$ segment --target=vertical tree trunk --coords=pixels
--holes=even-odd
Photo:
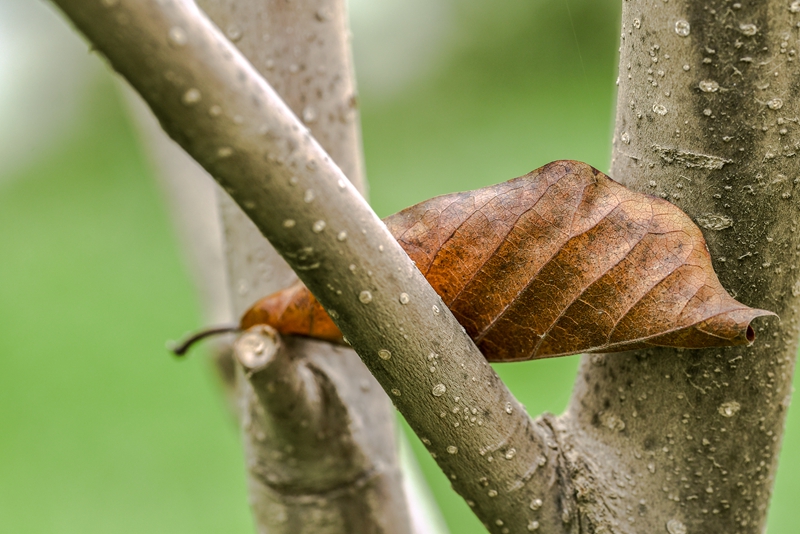
[[[345,408],[349,415],[328,412],[326,434],[350,435],[352,421],[362,421],[358,430],[374,450],[345,449],[340,455],[354,454],[356,458],[335,458],[331,448],[326,455],[313,448],[313,459],[303,458],[302,450],[315,442],[314,435],[319,429],[279,436],[282,430],[258,419],[265,407],[243,376],[239,376],[239,398],[245,422],[244,437],[251,480],[252,505],[259,530],[274,532],[374,532],[407,532],[405,495],[409,496],[415,533],[446,532],[431,502],[420,502],[424,495],[418,481],[414,488],[399,478],[392,404],[352,351],[332,350],[328,345],[298,342],[281,352],[285,360],[319,360],[313,370],[327,373],[326,379],[333,382],[333,397],[357,394]],[[209,0],[198,3],[279,92],[297,115],[303,118],[313,133],[361,191],[365,192],[359,125],[345,4],[337,0],[321,0],[294,2],[222,2]],[[297,277],[232,199],[210,181],[203,170],[164,135],[141,104],[135,110],[162,173],[180,231],[184,235],[210,324],[230,322],[260,297],[290,285]],[[269,491],[277,474],[270,471],[269,464],[274,458],[302,463],[290,477],[291,492],[298,492],[298,486],[318,484],[323,471],[336,492],[350,497],[323,495],[316,486],[306,488],[307,495],[280,496],[281,490]],[[217,360],[230,387],[236,387],[230,344],[220,344]],[[367,482],[365,491],[348,491],[347,481]],[[285,400],[261,395],[261,400],[285,406]],[[280,371],[287,381],[295,374],[290,366]],[[226,239],[224,247],[219,244],[220,223]],[[301,416],[291,411],[282,414],[291,418]],[[226,114],[223,106],[213,113]],[[412,458],[407,468],[416,468]],[[298,452],[286,454],[286,447]]]
[[[398,464],[393,409],[383,391],[352,351],[336,350],[325,344],[299,341],[286,347],[277,374],[262,370],[240,375],[238,382],[252,506],[259,532],[411,532]],[[363,195],[365,190],[359,126],[345,2],[338,0],[231,2],[207,0],[197,2],[278,92]],[[218,197],[225,241],[228,277],[234,315],[238,317],[257,299],[287,286],[297,279],[293,272],[231,198],[222,192]],[[275,381],[302,382],[293,388],[270,391]],[[320,447],[323,442],[342,439],[342,447]],[[305,397],[323,395],[319,405]],[[305,427],[293,428],[299,418]],[[304,411],[295,407],[311,402]],[[227,115],[221,105],[218,113]]]
[[[619,89],[611,176],[632,188],[665,198],[679,205],[703,228],[716,269],[724,286],[739,300],[751,306],[773,310],[781,317],[758,320],[755,346],[695,351],[661,349],[615,355],[583,357],[575,392],[564,421],[569,431],[581,436],[577,447],[607,461],[598,464],[615,500],[605,500],[613,512],[602,522],[609,530],[627,532],[714,533],[763,532],[790,395],[798,333],[798,196],[800,117],[797,50],[800,3],[781,0],[759,2],[630,0],[623,3]],[[594,507],[584,495],[589,522]]]

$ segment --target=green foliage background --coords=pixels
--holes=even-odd
[[[117,90],[108,76],[94,85],[79,123],[51,150],[0,180],[0,531],[12,533],[181,533],[252,532],[237,430],[229,418],[211,367],[200,355],[179,363],[166,354],[164,341],[201,326],[198,306],[159,192]],[[556,159],[581,159],[605,171],[609,165],[616,69],[619,7],[614,1],[582,0],[481,2],[464,0],[453,8],[452,32],[457,38],[436,69],[392,96],[361,93],[366,162],[374,207],[382,217],[434,195],[505,181]],[[497,370],[532,414],[562,411],[568,399],[577,364],[576,357],[498,366]],[[770,519],[771,534],[795,532],[797,514],[791,504],[800,487],[800,421],[796,407],[791,410]],[[453,534],[479,533],[484,531],[412,435],[412,443]]]

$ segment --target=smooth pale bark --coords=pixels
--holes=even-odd
[[[392,404],[354,353],[335,349],[324,343],[284,343],[276,361],[284,364],[277,374],[273,368],[240,374],[238,390],[252,507],[258,529],[273,532],[411,532],[396,451],[396,437]],[[240,2],[205,0],[197,3],[284,99],[296,116],[303,117],[312,134],[360,191],[365,192],[359,125],[345,5],[342,0],[323,0]],[[220,192],[218,199],[224,236],[231,305],[237,318],[257,299],[286,287],[296,279],[295,274],[227,193]],[[301,381],[306,387],[288,387]]]
[[[800,104],[798,96],[797,26],[800,8],[787,0],[755,2],[632,0],[624,1],[618,102],[611,176],[632,188],[666,198],[680,206],[702,227],[722,284],[742,303],[775,311],[780,316],[756,321],[757,339],[753,346],[697,351],[657,350],[584,358],[573,398],[562,424],[576,450],[599,459],[591,476],[606,483],[579,498],[586,522],[616,532],[760,533],[764,530],[791,388],[798,334],[798,203],[797,178],[800,174],[798,151]]]
[[[109,0],[94,4],[75,0],[58,0],[58,4],[149,104],[167,132],[217,179],[329,311],[346,337],[461,493],[492,532],[504,533],[538,528],[538,521],[576,526],[572,489],[562,493],[564,466],[548,422],[533,422],[498,378],[429,285],[356,190],[266,82],[190,2],[143,1],[130,4]],[[264,488],[279,484],[291,465],[280,465],[277,483],[269,480],[270,469],[256,469],[265,480]],[[388,532],[396,524],[383,523]]]
[[[209,325],[221,325],[235,323],[228,288],[217,195],[219,187],[208,176],[204,169],[187,155],[180,147],[167,137],[146,105],[131,88],[122,82],[119,87],[123,93],[155,171],[156,176],[168,203],[172,222],[178,234],[187,270],[191,276],[200,299],[203,321]],[[232,413],[236,413],[235,380],[235,368],[231,350],[233,334],[208,339],[214,362]]]
[[[305,363],[308,356],[330,367],[333,372],[321,378],[331,390],[327,397],[340,398],[335,386],[356,392],[356,403],[330,410],[323,426],[310,424],[306,415],[302,433],[291,432],[291,419],[266,422],[257,415],[270,412],[269,406],[260,406],[252,386],[240,386],[238,405],[257,408],[257,413],[242,412],[246,425],[243,430],[251,476],[252,506],[260,530],[298,532],[347,532],[376,530],[379,516],[396,522],[395,531],[401,531],[405,523],[397,520],[397,511],[407,507],[399,490],[376,495],[374,488],[356,492],[348,498],[283,498],[280,491],[264,491],[264,464],[275,458],[302,463],[288,478],[293,488],[318,484],[324,472],[341,495],[349,481],[365,478],[348,464],[356,464],[373,479],[377,472],[389,477],[386,488],[401,488],[394,447],[393,406],[355,354],[346,359],[330,355],[330,347],[323,344],[291,344],[292,349],[316,350],[317,356],[284,347],[277,361],[285,363],[277,383],[292,383],[292,374],[314,377]],[[286,96],[296,114],[322,108],[326,112],[310,119],[315,137],[325,139],[325,148],[343,165],[348,175],[364,190],[360,143],[344,3],[334,0],[264,4],[260,2],[205,2],[201,4],[220,27],[235,39],[236,45]],[[229,308],[234,304],[239,315],[263,292],[272,292],[295,279],[294,274],[235,203],[209,179],[206,172],[166,137],[137,97],[130,99],[160,174],[201,295],[208,324],[229,323],[235,319]],[[446,532],[424,481],[403,477],[403,487],[408,496],[414,533]],[[373,433],[373,449],[321,447],[314,436],[343,435],[352,441],[352,421],[372,421],[366,432]],[[281,395],[264,394],[275,407],[275,414],[285,419],[287,406],[299,405],[314,388],[279,388]],[[230,341],[213,343],[217,362],[232,398],[235,379]],[[274,372],[262,370],[250,378],[263,385]],[[405,457],[404,469],[418,469],[412,457]],[[341,519],[349,516],[360,518],[358,526]],[[222,245],[222,226],[228,241]],[[325,406],[315,406],[317,412],[325,412]],[[227,278],[236,281],[226,288]],[[226,276],[226,258],[231,276]],[[348,462],[347,454],[358,458]],[[276,479],[274,467],[269,475]]]
[[[761,319],[755,347],[705,351],[658,350],[585,358],[567,414],[531,421],[480,356],[441,302],[342,174],[250,66],[188,4],[145,2],[123,8],[113,0],[89,7],[76,0],[57,2],[152,106],[167,131],[215,175],[331,313],[337,324],[471,506],[492,532],[763,532],[790,386],[797,335],[796,233],[795,206],[797,87],[796,51],[790,43],[797,10],[775,0],[751,5],[630,0],[624,4],[620,90],[612,176],[631,186],[667,197],[681,205],[704,229],[723,285],[745,304],[775,310],[783,319]],[[186,34],[182,44],[169,44],[176,27]],[[210,109],[224,104],[228,116],[222,121]]]

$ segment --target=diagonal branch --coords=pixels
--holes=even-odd
[[[272,89],[190,1],[148,0],[127,4],[114,0],[90,3],[79,0],[55,0],[61,8],[147,101],[167,132],[221,183],[329,312],[356,351],[437,460],[454,485],[492,532],[506,533],[550,524],[574,531],[573,491],[563,475],[563,461],[548,421],[532,421],[495,374],[445,306],[368,205]],[[224,106],[225,117],[213,111]],[[401,302],[401,292],[411,297]]]
[[[415,530],[428,533],[428,528],[411,528],[408,515],[416,519],[422,509],[419,499],[406,501],[403,493],[415,496],[420,492],[404,492],[396,448],[397,436],[391,403],[354,352],[337,350],[326,344],[285,341],[283,374],[265,381],[266,372],[239,373],[238,390],[243,427],[252,508],[259,530],[291,534],[302,532],[347,534],[353,531],[406,533]],[[353,104],[355,89],[344,0],[303,0],[289,3],[282,0],[224,2],[217,0],[203,0],[198,3],[217,26],[226,33],[261,75],[265,76],[295,114],[302,117],[320,143],[360,191],[364,191],[358,114]],[[290,268],[231,198],[222,191],[218,196],[224,231],[230,300],[238,317],[258,298],[281,289],[297,279]],[[291,416],[304,406],[320,416]],[[288,389],[281,385],[304,382],[309,387]],[[303,425],[301,433],[290,431],[299,420]],[[281,479],[277,487],[269,478]],[[227,115],[227,110],[220,107],[220,115]]]

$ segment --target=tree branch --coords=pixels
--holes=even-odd
[[[281,383],[301,380],[301,375],[317,383],[315,388],[284,389],[280,401],[298,406],[322,401],[318,409],[329,416],[305,419],[304,433],[286,433],[293,420],[276,413],[277,407],[266,403],[272,396],[255,394],[262,388],[252,381],[262,374],[242,374],[239,390],[243,421],[261,421],[262,425],[242,425],[251,490],[251,503],[259,528],[275,532],[330,532],[373,531],[410,532],[409,505],[404,498],[396,448],[397,436],[391,403],[352,351],[347,358],[323,344],[288,343],[284,351],[292,365],[285,366]],[[345,6],[342,0],[263,1],[225,2],[206,0],[199,3],[218,27],[222,28],[261,75],[267,76],[292,110],[309,124],[312,132],[359,190],[364,191],[358,113],[353,105],[355,92]],[[281,289],[296,279],[294,273],[237,205],[225,193],[219,195],[226,245],[231,301],[238,317],[258,298]],[[301,492],[312,498],[335,487],[340,497],[296,499]],[[267,476],[281,475],[282,483],[276,487],[264,475],[264,465],[275,469]],[[346,447],[324,446],[320,439],[351,444]],[[317,389],[326,392],[320,401],[306,396]],[[280,468],[287,459],[294,467],[288,471]],[[357,516],[358,528],[352,522]]]
[[[387,530],[386,523],[397,532],[410,528],[402,512],[408,508],[416,534],[447,532],[422,478],[400,476],[396,446],[397,435],[390,401],[354,353],[345,359],[330,356],[330,348],[323,344],[292,343],[282,351],[293,365],[286,367],[279,384],[303,375],[319,381],[330,392],[322,399],[336,403],[330,408],[339,416],[305,419],[304,434],[283,433],[283,425],[293,425],[291,418],[278,416],[277,407],[263,403],[267,396],[257,396],[244,378],[255,379],[261,374],[242,373],[238,389],[230,339],[214,344],[215,360],[227,386],[232,405],[242,405],[244,422],[260,421],[260,425],[248,424],[242,427],[252,488],[250,503],[260,528],[272,531],[350,533],[355,526],[342,518],[359,517],[359,531]],[[210,17],[236,41],[237,48],[289,98],[288,103],[297,114],[323,112],[309,120],[314,134],[362,191],[364,189],[359,132],[345,6],[341,0],[319,0],[228,3],[213,1],[200,2]],[[217,298],[204,298],[207,322],[214,324],[231,322],[230,304],[236,304],[238,316],[260,296],[274,292],[295,279],[294,273],[236,204],[207,178],[207,173],[166,136],[138,97],[131,97],[135,112],[159,169],[189,256],[189,266],[196,276],[201,294]],[[309,388],[283,389],[277,404],[307,405]],[[315,435],[350,442],[350,448],[317,446],[312,455],[307,455],[309,443],[316,443]],[[355,392],[356,401],[344,408],[340,396],[346,390]],[[412,455],[402,458],[403,470],[418,469]],[[320,492],[339,487],[340,498],[320,498]],[[328,363],[309,374],[308,369],[314,359]],[[268,477],[275,477],[283,474],[280,486],[270,487]],[[287,473],[275,459],[291,462],[293,468]],[[365,481],[369,477],[369,484],[351,485],[351,480]],[[292,499],[282,498],[282,491],[291,493]],[[277,469],[265,475],[265,465]],[[333,365],[331,377],[322,372]],[[304,490],[308,499],[297,498]],[[223,247],[222,233],[228,237]],[[342,369],[332,363],[342,361]]]
[[[266,82],[190,2],[141,1],[128,5],[112,0],[89,4],[79,0],[55,1],[149,103],[165,130],[220,182],[328,310],[359,355],[453,481],[454,486],[493,533],[538,529],[539,524],[576,525],[571,487],[562,495],[563,459],[547,421],[534,423],[510,394],[430,286],[355,189]],[[400,301],[402,292],[411,298]]]

